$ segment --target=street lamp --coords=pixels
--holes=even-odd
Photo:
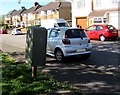
[[[21,2],[21,0],[19,0],[18,3],[19,5]]]

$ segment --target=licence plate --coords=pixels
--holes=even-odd
[[[87,50],[85,49],[81,49],[77,50],[77,52],[83,52]]]

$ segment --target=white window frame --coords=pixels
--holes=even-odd
[[[112,0],[112,4],[118,4],[120,1],[120,0]]]
[[[41,11],[40,14],[44,16],[47,15],[46,11]]]
[[[77,3],[77,8],[85,8],[85,0],[78,0]]]
[[[101,7],[102,6],[101,1],[102,0],[96,0],[96,5],[97,7]]]
[[[50,15],[52,14],[52,10],[47,10],[47,14]]]
[[[103,23],[103,18],[101,17],[94,17],[93,20],[94,23]]]

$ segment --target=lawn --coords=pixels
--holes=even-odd
[[[0,62],[3,62],[1,63],[0,64],[0,72],[2,75],[2,82],[0,83],[2,87],[2,95],[39,95],[48,93],[56,91],[64,90],[68,90],[74,93],[79,93],[79,95],[84,95],[79,92],[81,91],[76,90],[73,86],[67,83],[61,83],[54,79],[53,78],[53,77],[49,75],[42,72],[41,72],[40,68],[38,71],[37,76],[36,78],[32,78],[31,75],[31,66],[25,63],[18,63],[8,55],[7,54],[0,51]]]

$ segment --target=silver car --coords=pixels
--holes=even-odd
[[[22,33],[21,29],[17,28],[14,28],[11,33],[13,35],[18,35],[22,34]]]
[[[61,27],[57,28],[52,28],[48,29],[47,42],[47,54],[50,55],[54,56],[57,60],[61,62],[66,57],[77,55],[81,55],[82,58],[87,59],[88,59],[91,54],[92,46],[90,42],[90,41],[86,35],[84,31],[84,29],[77,28],[65,27]]]

